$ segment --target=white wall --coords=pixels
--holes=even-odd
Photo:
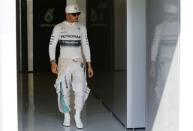
[[[0,130],[3,131],[16,131],[18,130],[17,111],[17,77],[16,79],[17,74],[16,69],[17,69],[16,64],[16,1],[10,0],[1,0],[0,3],[0,14],[1,18],[0,23]]]
[[[179,7],[179,0],[157,0],[155,3],[155,0],[147,0],[147,41],[148,59],[147,64],[148,62],[147,71],[147,102],[146,119],[147,131],[178,131],[179,127],[179,83],[179,23],[179,13],[178,15]]]
[[[164,91],[163,91],[161,100],[160,101],[159,106],[156,112],[157,112],[154,120],[152,124],[153,128],[149,131],[161,131],[165,130],[172,131],[179,131],[179,46],[177,46],[176,50],[175,50],[172,62],[165,87]],[[151,99],[155,99],[157,98],[153,98]],[[169,126],[164,126],[167,125]],[[155,102],[154,104],[156,104]],[[151,106],[153,106],[152,104]],[[148,127],[147,129],[149,129]]]
[[[145,127],[145,103],[146,103],[145,99],[146,75],[146,1],[144,0],[127,0],[127,127],[130,128],[136,128]]]
[[[192,6],[192,1],[186,0],[181,0],[181,6],[180,4],[181,14],[180,12],[181,18],[180,22],[181,24],[180,43],[180,89],[180,104],[179,102],[180,110],[180,114],[179,119],[180,117],[179,124],[179,131],[192,131],[193,129],[193,123],[192,125],[193,119],[193,101],[192,103],[193,97],[193,81],[192,77],[193,71],[193,62],[191,59],[191,58],[193,55],[193,36],[192,38],[193,30],[193,17],[189,17],[192,16],[193,9]]]

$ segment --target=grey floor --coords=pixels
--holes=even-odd
[[[19,94],[18,102],[19,106],[18,110],[19,114],[19,131],[126,131],[127,129],[113,116],[111,112],[109,112],[97,98],[91,94],[90,95],[85,105],[84,109],[82,113],[82,117],[85,127],[84,129],[76,129],[75,124],[73,119],[74,109],[71,113],[72,118],[71,127],[66,127],[62,126],[63,119],[63,115],[58,111],[57,106],[56,95],[55,90],[53,86],[54,80],[54,76],[47,74],[36,74],[30,73],[32,74],[21,75],[19,81],[20,85],[18,94]],[[73,100],[71,100],[72,106],[73,109]]]

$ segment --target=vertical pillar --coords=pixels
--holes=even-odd
[[[146,100],[145,102],[146,82],[146,1],[144,0],[127,0],[127,128],[144,128],[145,126],[145,106]]]
[[[1,18],[0,25],[0,73],[0,130],[3,131],[9,131],[13,130],[16,131],[18,130],[17,113],[17,90],[16,65],[16,14],[16,1],[10,0],[1,0],[0,9],[0,14]]]

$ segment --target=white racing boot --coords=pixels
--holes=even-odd
[[[79,110],[77,113],[77,110],[74,117],[76,125],[76,126],[78,129],[82,129],[84,125],[83,124],[80,117],[81,117],[80,112]]]
[[[64,120],[63,125],[68,127],[68,125],[69,127],[71,122],[70,117],[70,113],[65,113],[64,116]]]

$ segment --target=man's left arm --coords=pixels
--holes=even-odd
[[[94,73],[91,63],[92,62],[87,62],[87,66],[88,76],[89,78],[93,77]]]
[[[82,44],[83,54],[85,58],[87,65],[88,76],[89,78],[93,77],[94,73],[92,66],[91,61],[90,49],[88,40],[87,36],[87,32],[85,27],[82,27],[82,35],[81,40]]]

